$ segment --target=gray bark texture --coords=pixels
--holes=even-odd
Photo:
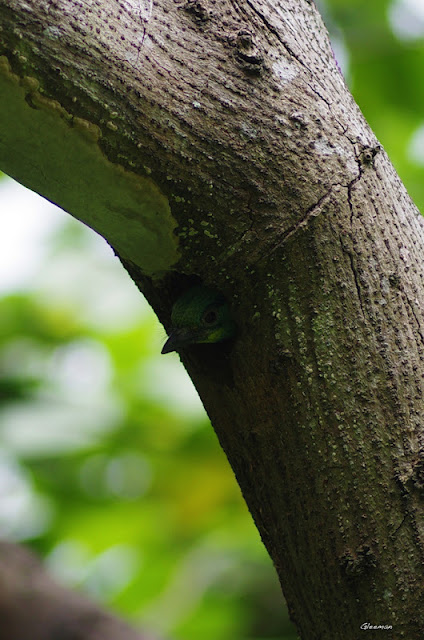
[[[419,639],[424,630],[424,455],[423,392],[424,326],[423,290],[424,222],[344,84],[315,4],[307,0],[0,0],[0,51],[5,87],[20,88],[25,106],[0,120],[0,166],[8,173],[53,200],[104,235],[167,327],[173,302],[190,284],[200,282],[223,291],[230,303],[239,331],[234,342],[188,347],[180,356],[195,384],[279,576],[292,618],[303,640],[357,640],[363,623],[392,626],[385,637]],[[101,204],[101,181],[95,177],[105,164],[138,189],[130,207],[111,198]],[[89,162],[66,150],[83,131],[94,150]],[[60,119],[66,133],[48,137]],[[51,128],[43,127],[42,117],[51,118]],[[368,637],[380,637],[384,631],[369,631]]]

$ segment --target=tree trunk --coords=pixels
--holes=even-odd
[[[167,327],[171,306],[182,290],[199,280],[224,292],[239,328],[235,342],[188,347],[180,356],[197,388],[277,571],[293,618],[303,639],[357,640],[363,623],[393,627],[394,638],[421,639],[424,625],[423,588],[424,502],[423,362],[424,356],[423,282],[424,229],[422,219],[344,84],[315,4],[307,0],[160,0],[139,2],[103,0],[0,0],[0,71],[0,166],[9,174],[54,201],[105,236]]]

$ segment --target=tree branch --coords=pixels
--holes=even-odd
[[[84,640],[153,640],[151,636],[136,632],[123,622],[102,610],[82,596],[60,586],[48,575],[34,555],[25,549],[10,543],[0,542],[0,606],[1,636],[8,640]]]
[[[147,25],[130,3],[65,0],[0,0],[0,51],[4,56],[0,76],[0,162],[5,171],[53,200],[104,235],[167,327],[172,303],[189,284],[199,281],[224,291],[240,331],[234,344],[191,346],[180,355],[197,388],[280,577],[289,607],[303,638],[357,639],[362,622],[393,624],[398,637],[420,638],[424,624],[422,566],[424,559],[424,511],[422,473],[424,454],[423,412],[424,240],[423,221],[345,86],[314,3],[304,0],[248,0],[186,3],[158,0]]]

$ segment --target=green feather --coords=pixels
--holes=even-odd
[[[216,343],[230,338],[235,335],[236,327],[230,313],[229,306],[222,294],[211,289],[201,286],[195,286],[183,294],[174,304],[171,315],[171,328],[169,337],[162,350],[163,354],[173,351],[177,351],[187,345],[195,343]]]

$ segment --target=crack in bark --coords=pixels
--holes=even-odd
[[[289,55],[297,61],[300,66],[304,68],[311,77],[314,78],[318,85],[322,87],[325,92],[325,86],[320,84],[318,80],[314,75],[311,70],[293,50],[282,38],[277,28],[273,26],[267,18],[256,8],[251,0],[246,0],[247,4],[263,23],[269,31],[273,34]],[[334,113],[331,100],[329,100],[323,95],[309,82],[305,80],[305,83],[314,94],[325,103],[334,120],[338,125],[342,131],[342,135],[347,135],[347,131],[349,130],[349,124],[342,122]],[[354,144],[358,141],[350,139],[348,135],[347,137],[352,144]],[[338,73],[342,73],[339,70]]]
[[[260,11],[254,5],[250,0],[246,0],[246,3],[259,18],[264,24],[269,31],[274,35],[290,56],[294,58],[309,74],[309,75],[313,77],[313,75],[310,69],[303,61],[282,38],[279,32]],[[331,102],[322,95],[308,82],[306,82],[307,86],[311,89],[314,94],[324,101],[331,111]]]
[[[362,298],[362,294],[357,271],[354,261],[354,256],[352,252],[344,247],[341,239],[340,239],[342,251],[348,255],[353,276],[358,299],[362,314],[365,320],[365,312]],[[350,214],[350,222],[351,234],[353,237],[353,225],[354,211],[352,199],[352,190],[354,186],[361,178],[363,174],[362,168],[357,155],[358,175],[352,180],[351,180],[347,186],[347,197]]]
[[[361,178],[363,174],[362,167],[357,156],[358,171],[358,175],[352,180],[351,180],[347,186],[348,202],[350,213],[350,220],[351,232],[352,230],[354,213],[352,199],[352,191],[353,187]]]
[[[397,527],[391,534],[390,532],[390,537],[393,539],[395,539],[400,529],[403,525],[408,517],[408,516],[412,515],[410,513],[406,513],[403,518],[401,522]]]
[[[335,185],[331,185],[331,186],[319,199],[319,200],[309,207],[302,218],[286,230],[279,239],[277,243],[273,245],[269,251],[264,255],[260,256],[253,264],[256,264],[266,257],[268,257],[284,244],[289,238],[301,228],[306,226],[310,218],[311,218],[318,214],[318,210],[322,204],[330,195]]]
[[[259,18],[263,22],[266,27],[277,39],[280,43],[293,58],[311,74],[310,70],[304,62],[295,54],[291,48],[281,37],[279,32],[268,20],[254,5],[250,0],[246,0],[246,3]]]
[[[412,303],[407,296],[404,297],[405,301],[410,309],[413,316],[417,325],[417,332],[424,346],[424,336],[421,330],[421,324],[417,316]]]
[[[291,235],[306,225],[310,218],[317,214],[317,210],[328,197],[332,192],[334,185],[330,185],[332,186],[320,197],[318,201],[308,208],[301,220],[297,222],[284,233],[281,240],[278,244],[273,250],[277,249],[280,245],[287,241]]]
[[[342,242],[342,250],[348,255],[353,276],[357,294],[358,299],[362,314],[365,320],[365,313],[363,304],[361,288],[360,285],[357,271],[354,262],[354,258],[353,253],[348,250],[344,249]]]

